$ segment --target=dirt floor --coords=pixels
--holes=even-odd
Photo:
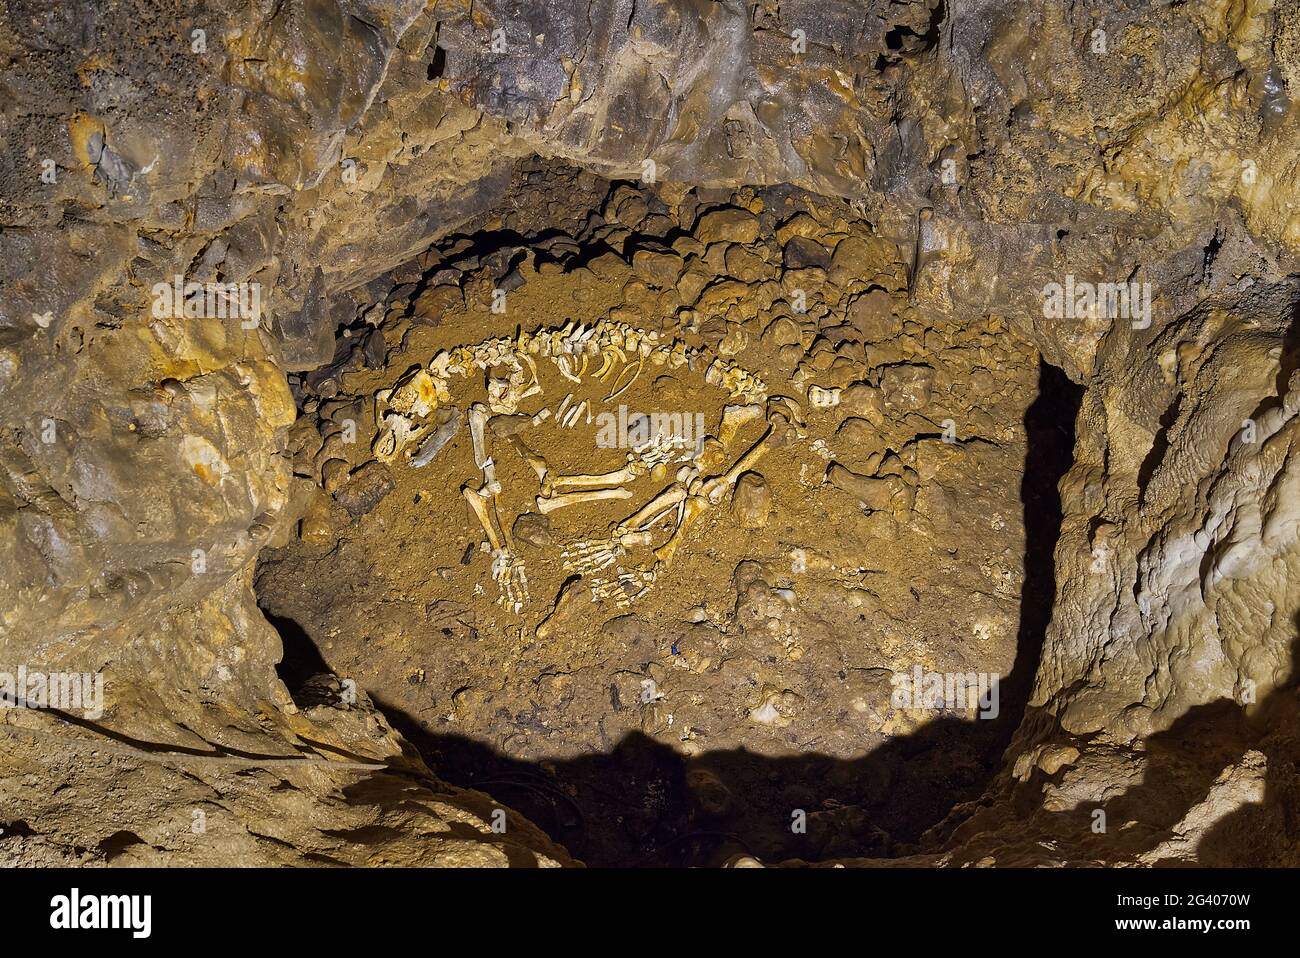
[[[607,182],[536,163],[520,170],[503,212],[443,241],[403,273],[389,295],[343,332],[335,364],[296,383],[302,414],[290,437],[305,511],[294,541],[263,554],[257,580],[259,600],[286,640],[283,676],[296,696],[337,695],[349,679],[387,712],[446,781],[479,788],[528,815],[578,857],[593,864],[710,863],[744,851],[770,859],[901,853],[957,802],[977,796],[1017,720],[1036,658],[1037,605],[1051,601],[1050,545],[1056,530],[1025,529],[1026,501],[1041,497],[1052,515],[1057,450],[1069,450],[1070,416],[1060,387],[996,317],[919,315],[908,303],[913,250],[878,236],[846,206],[788,190],[715,194]],[[375,461],[376,393],[453,347],[607,318],[701,350],[696,367],[644,364],[570,382],[550,359],[537,358],[539,393],[520,402],[520,413],[589,404],[569,429],[552,417],[516,435],[557,474],[597,474],[622,467],[636,438],[609,426],[655,413],[718,438],[724,406],[739,401],[704,377],[711,357],[726,357],[763,379],[770,401],[726,443],[706,440],[698,465],[705,476],[724,472],[775,423],[763,458],[683,534],[671,561],[657,565],[649,547],[632,547],[602,574],[656,572],[648,591],[626,605],[593,599],[590,581],[562,563],[573,544],[599,538],[671,482],[680,462],[625,484],[632,496],[538,513],[539,478],[494,422],[486,433],[501,490],[494,504],[526,576],[527,598],[518,612],[501,603],[486,534],[460,491],[483,485],[465,418],[471,403],[488,401],[483,374],[450,380],[460,426],[429,464],[415,468],[404,451],[387,463]],[[984,721],[970,708],[896,708],[893,675],[922,671],[1002,675],[1000,716]],[[809,386],[838,391],[836,406],[814,407]],[[655,548],[672,533],[671,515],[654,533]]]

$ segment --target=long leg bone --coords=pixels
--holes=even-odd
[[[704,494],[711,504],[717,504],[727,489],[734,485],[741,474],[752,467],[767,451],[766,442],[774,430],[770,424],[763,434],[747,452],[740,457],[727,472],[706,482],[704,486]]]
[[[494,502],[489,512],[488,499],[467,485],[462,487],[462,494],[479,520],[487,536],[493,555],[492,574],[499,587],[499,604],[518,613],[529,598],[527,583],[523,562],[515,554],[505,526],[501,521]],[[498,534],[494,525],[494,517],[502,532]]]
[[[489,415],[489,409],[483,404],[477,402],[471,405],[469,413],[469,422],[471,431],[472,449],[475,465],[481,469],[488,459],[485,440],[485,428]]]
[[[734,484],[742,473],[756,463],[766,451],[766,441],[773,431],[770,425],[762,436],[746,453],[739,457],[727,472],[699,485],[699,493],[684,496],[676,527],[669,540],[654,552],[657,562],[664,567],[669,564],[688,530],[702,513],[720,500],[724,492]]]
[[[489,497],[499,495],[501,487],[495,476],[495,465],[493,459],[488,455],[485,437],[485,426],[490,414],[488,408],[483,403],[474,403],[470,409],[469,417],[474,460],[477,466],[482,470],[485,482],[480,492]]]
[[[675,507],[686,498],[687,492],[684,483],[673,483],[663,490],[635,513],[618,523],[615,529],[619,534],[640,530],[651,524],[651,520],[656,520],[667,510]]]
[[[462,487],[462,494],[479,520],[487,536],[494,553],[502,550],[502,543],[493,526],[486,499],[468,485]]]
[[[677,548],[680,544],[689,528],[700,515],[709,508],[709,502],[702,496],[692,496],[684,501],[677,526],[667,542],[653,552],[657,562],[666,565],[671,562]]]
[[[730,404],[724,407],[718,438],[724,446],[729,446],[739,431],[749,422],[763,416],[763,407],[757,404],[742,405]]]
[[[546,460],[534,452],[521,440],[517,437],[510,437],[509,442],[533,470],[543,488],[543,494],[548,494],[547,477],[549,473],[549,465]]]
[[[489,458],[482,464],[482,470],[484,478],[484,485],[480,488],[480,493],[490,498],[494,498],[501,493],[502,489],[501,485],[497,480],[495,474],[495,464],[493,458]]]
[[[602,474],[592,475],[583,474],[569,475],[558,475],[551,477],[549,484],[544,483],[544,494],[549,495],[550,491],[545,491],[549,485],[549,490],[558,491],[566,489],[583,489],[620,486],[637,478],[645,472],[644,467],[634,461],[622,468]]]
[[[547,497],[537,497],[536,502],[538,510],[543,514],[547,514],[558,509],[585,502],[607,500],[620,500],[630,498],[633,494],[630,490],[622,488],[583,491]]]

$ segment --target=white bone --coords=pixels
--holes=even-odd
[[[639,359],[633,367],[626,367],[621,371],[614,381],[614,388],[610,395],[606,397],[606,402],[611,401],[620,395],[633,385],[639,376],[644,364],[644,359]],[[629,368],[633,368],[633,374],[627,381],[620,386],[624,375]]]
[[[484,465],[488,458],[485,441],[485,426],[490,412],[484,404],[477,402],[471,405],[469,413],[469,421],[471,432],[473,454],[475,465],[481,469]]]
[[[727,472],[704,483],[704,494],[712,504],[719,502],[724,492],[732,486],[743,472],[751,468],[767,451],[767,440],[772,434],[773,428],[770,424],[761,437],[746,453],[739,457]]]
[[[480,522],[486,534],[494,552],[501,551],[501,542],[493,528],[485,498],[466,485],[462,490],[462,494]]]
[[[582,415],[588,404],[586,400],[582,400],[579,405],[569,410],[561,425],[566,428],[571,428],[578,420]]]
[[[550,481],[551,488],[556,490],[569,489],[591,488],[621,485],[636,478],[642,473],[638,465],[629,464],[623,468],[602,474],[594,474],[560,475],[552,477]]]
[[[569,363],[566,357],[561,356],[553,359],[560,374],[566,379],[576,383],[581,383],[581,379],[573,374],[570,369]]]
[[[729,446],[734,437],[745,424],[763,415],[763,408],[755,403],[746,405],[725,405],[718,436],[724,446]]]
[[[549,465],[546,460],[534,452],[516,437],[510,437],[509,441],[519,454],[528,464],[532,468],[543,487],[544,495],[548,490],[547,479],[549,471]]]
[[[561,508],[586,502],[608,500],[620,500],[630,498],[632,494],[631,490],[623,488],[615,488],[575,492],[547,497],[537,497],[536,504],[539,511],[544,515]]]
[[[623,533],[640,531],[652,523],[647,520],[656,519],[666,510],[674,507],[687,496],[686,487],[680,483],[674,483],[663,490],[636,512],[619,523],[616,527],[616,532]]]
[[[479,494],[488,498],[493,498],[501,493],[502,488],[495,475],[495,467],[494,460],[490,457],[482,464],[482,470],[485,481],[483,486],[479,489]]]
[[[839,405],[841,397],[841,391],[840,387],[825,388],[811,384],[808,388],[808,397],[810,402],[814,407],[823,409],[832,408]]]

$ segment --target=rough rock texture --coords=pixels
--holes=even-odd
[[[610,175],[706,188],[789,183],[846,199],[909,259],[908,295],[918,313],[1002,321],[1085,389],[1055,555],[1057,597],[1029,712],[989,793],[931,834],[933,860],[981,863],[1192,860],[1296,863],[1295,777],[1297,458],[1297,115],[1300,13],[1293,0],[1092,6],[1045,0],[927,3],[467,2],[260,0],[236,8],[135,2],[52,5],[18,0],[0,25],[0,666],[106,672],[104,731],[139,742],[260,756],[326,749],[381,760],[398,748],[383,722],[295,711],[273,668],[281,648],[252,601],[250,567],[263,545],[284,541],[303,504],[291,469],[294,405],[285,378],[365,351],[333,332],[410,275],[379,279],[502,198],[514,159],[535,151]],[[406,779],[350,789],[333,771],[244,776],[222,765],[206,771],[235,831],[221,843],[166,839],[152,794],[199,786],[172,766],[105,749],[95,761],[73,761],[75,734],[41,714],[6,713],[0,818],[9,823],[0,847],[17,864],[171,851],[190,861],[431,860],[414,837],[475,808],[476,797],[426,798],[428,821],[396,810]],[[263,284],[261,326],[155,314],[150,289],[174,277]],[[1045,317],[1041,290],[1069,274],[1087,281],[1151,283],[1152,323]],[[18,725],[67,737],[66,752],[27,744]],[[458,853],[499,857],[484,824]],[[305,802],[299,816],[273,813],[290,794]],[[1096,806],[1109,809],[1108,831],[1091,828]],[[533,832],[521,843],[560,861]],[[808,269],[811,251],[794,249],[790,265]],[[864,304],[863,324],[888,321]]]
[[[319,485],[296,539],[260,555],[258,601],[284,630],[300,630],[335,674],[357,678],[391,712],[441,775],[513,801],[585,862],[679,864],[719,860],[718,835],[730,834],[767,860],[811,852],[772,809],[814,808],[818,854],[908,845],[958,801],[979,795],[1024,706],[1033,659],[1018,657],[1020,607],[1050,600],[1025,555],[1045,560],[1043,504],[1061,470],[1024,477],[1028,446],[1043,444],[1038,356],[998,321],[952,322],[910,308],[898,246],[881,240],[847,207],[790,190],[742,190],[706,207],[695,190],[670,204],[656,191],[606,183],[576,232],[533,235],[517,214],[554,195],[588,203],[590,176],[532,163],[520,171],[502,212],[436,245],[422,259],[429,285],[390,298],[378,329],[355,329],[353,339],[383,337],[386,360],[303,384],[293,471]],[[502,531],[515,529],[528,595],[520,610],[500,607],[485,530],[458,493],[479,474],[463,428],[434,454],[376,461],[371,397],[445,350],[529,328],[618,318],[760,371],[780,399],[751,407],[735,406],[706,373],[707,360],[628,368],[629,386],[609,401],[621,365],[576,384],[539,354],[539,392],[487,424]],[[598,579],[650,569],[650,549],[631,549],[612,565],[578,574],[563,557],[643,505],[670,477],[639,476],[624,485],[634,500],[579,504],[551,512],[537,534],[537,474],[502,438],[522,443],[554,473],[605,473],[625,465],[640,416],[666,416],[705,470],[724,471],[772,422],[776,435],[756,471],[739,474],[733,496],[699,518],[644,596],[623,604],[599,594]],[[891,676],[920,666],[933,671],[1007,675],[997,720],[969,722],[975,708],[954,702],[945,715],[890,704]],[[781,269],[787,225],[821,250],[829,269]],[[858,303],[880,292],[898,332],[860,328]],[[451,409],[487,398],[480,375],[448,384]],[[361,511],[353,487],[379,472],[387,496]],[[591,406],[597,419],[556,426],[566,399]],[[476,255],[501,235],[521,238],[511,258]],[[492,290],[511,286],[503,313],[491,312]],[[668,522],[653,532],[654,547],[669,540]],[[788,304],[803,283],[802,309]]]

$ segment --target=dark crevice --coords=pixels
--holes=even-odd
[[[435,45],[427,69],[427,76],[428,80],[433,81],[441,78],[445,75],[447,58],[445,49]]]
[[[1140,466],[1137,479],[1140,504],[1144,504],[1147,490],[1157,468],[1164,459],[1169,447],[1169,438],[1168,433],[1177,419],[1183,396],[1180,391],[1159,419],[1159,425],[1150,450]]]
[[[322,678],[332,678],[331,671],[314,643],[300,624],[292,619],[273,615],[263,609],[263,613],[279,634],[282,642],[283,655],[276,667],[277,675],[289,691],[294,702],[299,708],[323,703],[321,694]],[[335,701],[335,696],[325,694],[324,703]]]

